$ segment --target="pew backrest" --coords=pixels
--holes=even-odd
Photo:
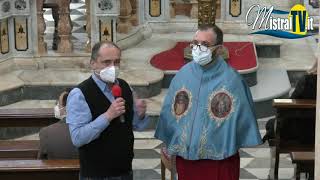
[[[311,125],[315,120],[315,114],[316,102],[315,100],[299,99],[274,99],[273,102],[273,107],[277,109],[275,128],[275,133],[276,137],[274,141],[279,144],[280,143],[282,144],[287,142],[285,142],[281,143],[283,135],[284,132],[281,132],[281,129],[286,131],[286,128],[298,128],[300,127],[295,127],[299,125],[300,124],[295,125],[295,123],[306,123]],[[305,146],[305,144],[300,145],[298,142],[297,144],[293,146]],[[301,132],[305,131],[305,129],[299,129],[297,130],[301,130]],[[313,130],[312,129],[306,131],[308,131],[309,132]],[[291,125],[287,127],[286,125]],[[297,132],[298,134],[301,133]]]
[[[21,140],[17,141],[7,140],[0,140],[0,160],[9,159],[36,159],[38,155],[39,147],[39,141],[37,140]]]
[[[0,179],[13,180],[43,180],[79,180],[79,160],[0,160]]]
[[[54,117],[54,112],[53,108],[30,108],[28,109],[0,109],[0,127],[44,127],[59,121],[59,120]]]

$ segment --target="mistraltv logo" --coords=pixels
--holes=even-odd
[[[252,30],[259,29],[259,30],[250,34],[263,34],[277,37],[282,38],[293,39],[302,38],[313,35],[307,31],[313,30],[313,18],[309,17],[308,13],[303,5],[297,4],[291,8],[290,12],[280,10],[276,10],[272,5],[268,10],[267,7],[260,8],[260,5],[255,5],[251,6],[246,15],[246,21],[248,26],[252,26]],[[286,18],[277,17],[273,17],[272,14],[285,15],[289,16]],[[256,15],[256,17],[253,16]]]

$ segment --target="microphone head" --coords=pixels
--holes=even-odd
[[[112,93],[114,97],[121,97],[122,95],[122,90],[120,86],[116,84],[115,83],[112,87]]]

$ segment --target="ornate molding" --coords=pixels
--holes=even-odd
[[[161,0],[149,0],[149,15],[152,17],[159,17],[161,14],[161,2],[162,4]]]
[[[215,24],[216,14],[216,0],[198,0],[198,8],[199,6],[198,15],[198,25],[210,24],[214,25]]]
[[[16,0],[15,3],[15,9],[22,10],[26,9],[26,1],[24,0]]]
[[[8,47],[10,47],[9,42],[9,34],[10,32],[8,30],[8,19],[4,19],[0,21],[0,44],[1,54],[5,54],[9,52],[10,48]]]
[[[9,1],[5,1],[2,5],[1,10],[3,11],[1,12],[8,13],[10,11],[11,7],[10,2]]]
[[[103,11],[107,10],[111,10],[113,7],[114,6],[111,0],[102,0],[98,3],[98,7]]]
[[[237,17],[241,15],[242,1],[240,0],[230,0],[229,5],[229,12],[232,17]]]
[[[30,16],[31,14],[30,5],[30,1],[28,0],[4,0],[2,1],[0,0],[0,19],[2,19],[15,16]],[[36,0],[35,3],[38,3]]]

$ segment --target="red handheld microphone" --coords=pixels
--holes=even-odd
[[[116,99],[120,97],[122,97],[122,90],[120,86],[116,84],[115,83],[112,87],[112,93],[115,98]],[[124,117],[122,114],[120,117],[120,122],[124,123],[125,121]]]

